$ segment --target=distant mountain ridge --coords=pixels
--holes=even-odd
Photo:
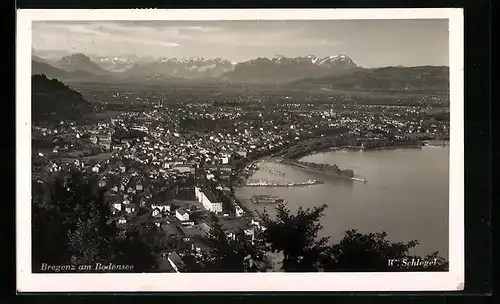
[[[76,53],[64,57],[54,63],[56,67],[71,72],[82,71],[97,75],[108,74],[111,73],[104,69],[85,55],[80,53]]]
[[[422,66],[418,67],[388,67],[373,69],[361,69],[349,72],[342,75],[316,78],[301,79],[290,84],[298,87],[310,87],[314,86],[319,87],[336,90],[355,90],[378,91],[437,91],[444,92],[449,91],[449,68],[444,66]]]
[[[350,57],[346,55],[340,55],[321,58],[311,55],[304,57],[295,57],[291,58],[282,56],[276,56],[273,58],[259,58],[236,64],[234,70],[224,74],[223,78],[233,82],[272,83],[285,83],[305,78],[314,77],[322,77],[340,74],[348,70],[359,68]]]
[[[124,57],[115,57],[97,56],[93,56],[89,58],[103,69],[112,72],[121,72],[125,71],[133,66],[138,62],[138,58],[131,59]]]
[[[77,81],[96,80],[100,80],[102,76],[89,72],[81,70],[69,71],[56,67],[47,62],[40,62],[35,59],[32,60],[32,75],[44,75],[50,78],[54,78],[59,79],[66,81],[72,81],[79,82]],[[107,80],[111,80],[108,77]]]
[[[220,58],[210,59],[201,58],[193,59],[165,58],[153,62],[137,63],[122,73],[125,77],[157,78],[161,77],[168,78],[184,78],[189,79],[212,78],[218,78],[224,73],[233,69],[232,63],[226,60]]]
[[[33,56],[32,60],[33,68],[33,74],[44,74],[48,76],[71,82],[117,82],[144,83],[151,82],[160,83],[174,80],[201,81],[211,80],[219,82],[231,83],[268,84],[282,85],[290,84],[300,87],[314,87],[350,90],[405,90],[432,89],[447,91],[449,86],[448,68],[427,66],[419,67],[396,67],[372,69],[367,69],[360,67],[348,56],[344,54],[322,57],[311,55],[299,57],[289,57],[277,55],[272,58],[258,58],[238,63],[233,63],[221,58],[193,58],[189,59],[175,58],[152,59],[144,60],[131,57],[90,57],[80,53],[76,53],[57,60],[45,60],[39,57]]]
[[[234,63],[221,58],[194,58],[190,59],[176,58],[166,58],[154,60],[144,60],[119,57],[110,57],[94,56],[90,57],[80,53],[65,56],[58,60],[45,60],[40,57],[32,57],[35,61],[48,63],[57,68],[70,72],[83,71],[94,74],[102,75],[112,72],[119,78],[149,78],[156,79],[163,78],[167,79],[172,78],[198,79],[205,78],[221,78],[231,81],[270,81],[259,77],[255,77],[255,73],[267,73],[272,75],[276,81],[281,82],[304,78],[313,75],[323,76],[333,74],[337,71],[357,67],[353,60],[346,55],[331,56],[322,58],[311,55],[304,57],[293,57],[277,56],[273,58],[259,58],[239,63]],[[294,78],[290,73],[295,74]]]

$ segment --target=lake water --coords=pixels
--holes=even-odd
[[[310,179],[322,180],[325,184],[292,188],[237,188],[236,194],[248,208],[261,211],[265,208],[273,215],[273,205],[256,205],[245,199],[254,194],[267,194],[279,196],[285,200],[292,211],[299,206],[306,208],[325,204],[329,205],[321,222],[323,228],[321,236],[331,236],[332,242],[340,240],[347,229],[357,229],[362,233],[387,231],[389,240],[400,241],[420,240],[420,244],[413,250],[415,254],[424,255],[438,250],[443,257],[448,258],[449,151],[449,147],[424,147],[420,149],[403,149],[368,151],[335,151],[319,153],[303,157],[303,161],[321,163],[336,164],[342,169],[350,169],[367,180],[367,183],[336,179],[321,173],[314,173],[298,168],[272,162],[267,162],[259,165],[272,170],[259,170],[250,178],[268,180],[304,181]],[[285,175],[275,174],[277,169]]]

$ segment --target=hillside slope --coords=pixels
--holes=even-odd
[[[78,120],[82,118],[85,113],[91,113],[94,107],[83,98],[81,94],[73,90],[57,79],[50,79],[43,75],[32,75],[32,122],[36,123],[43,122],[56,122],[62,120]]]

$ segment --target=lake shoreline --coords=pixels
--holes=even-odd
[[[344,146],[332,147],[325,151],[331,150],[329,151],[344,151],[342,150],[351,151],[362,151],[366,152],[374,150],[379,151],[384,150],[405,149],[420,149],[424,146],[420,145],[407,145],[403,146],[395,146],[373,147],[368,147],[368,148],[357,146]],[[320,152],[326,152],[324,151],[319,151],[306,155],[306,156]]]
[[[288,160],[283,164],[288,165],[289,165],[303,169],[307,171],[318,173],[327,174],[334,177],[345,180],[358,181],[367,183],[366,179],[354,176],[352,177],[348,177],[337,174],[333,172],[324,171],[315,169],[309,167],[293,161]]]
[[[360,185],[339,179],[324,179],[326,184],[313,187],[290,188],[237,188],[236,195],[243,205],[252,210],[254,215],[266,209],[271,216],[275,216],[274,205],[258,206],[247,199],[253,194],[257,195],[266,194],[277,196],[285,200],[291,211],[300,207],[311,208],[326,203],[329,207],[320,223],[324,228],[320,236],[331,236],[334,243],[343,237],[343,231],[356,228],[365,233],[386,231],[390,239],[397,241],[419,240],[421,244],[414,249],[415,254],[424,255],[433,251],[438,251],[446,258],[449,254],[446,242],[450,233],[442,226],[447,224],[449,219],[448,164],[448,146],[422,149],[388,150],[383,152],[361,153],[353,151],[342,153],[326,153],[305,159],[304,161],[322,163],[336,164],[348,168],[350,163],[355,164],[359,174],[365,176],[371,183]],[[281,169],[289,180],[323,179],[316,174],[307,170],[298,170],[284,164],[279,167],[279,163],[271,168]],[[274,178],[267,172],[260,172],[254,179]],[[429,189],[424,192],[417,189]],[[432,210],[432,212],[426,212],[421,210]],[[413,176],[407,176],[410,171]]]
[[[389,143],[381,143],[380,146],[375,146],[368,140],[366,144],[356,145],[350,145],[345,142],[344,134],[339,134],[321,138],[306,139],[295,143],[282,149],[276,153],[270,154],[275,157],[281,157],[285,159],[296,160],[312,154],[334,150],[358,150],[362,151],[381,150],[391,150],[400,148],[409,149],[419,149],[426,145],[423,141],[415,140],[396,141]]]

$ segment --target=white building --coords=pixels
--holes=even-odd
[[[98,142],[98,140],[97,136],[94,135],[90,137],[90,140],[92,144],[97,144]]]
[[[147,132],[148,130],[149,129],[145,126],[134,126],[130,128],[133,130],[144,132]]]
[[[160,210],[158,208],[154,208],[152,212],[152,216],[155,217],[160,214]]]
[[[185,209],[181,208],[180,208],[176,210],[176,218],[180,220],[181,221],[189,221],[189,214]]]
[[[235,213],[237,217],[241,217],[244,213],[243,209],[239,206],[237,204],[235,207]]]
[[[254,226],[255,226],[262,231],[265,231],[267,228],[265,226],[261,225],[259,221],[254,221],[256,220],[252,219],[250,224]]]
[[[107,150],[109,150],[111,147],[111,134],[109,133],[107,134],[101,134],[97,136],[99,145],[103,148]]]
[[[168,261],[169,263],[176,273],[178,273],[182,271],[185,266],[185,264],[180,256],[174,251],[168,255]]]
[[[250,228],[251,229],[245,229],[244,232],[245,236],[250,237],[252,242],[252,245],[255,240],[255,233],[254,229]]]
[[[200,188],[196,186],[195,189],[195,195],[198,200],[203,206],[205,209],[211,212],[217,213],[222,213],[223,209],[222,208],[222,203],[217,200],[211,192],[201,190]]]
[[[242,150],[240,151],[239,151],[236,153],[243,157],[247,157],[247,153],[248,155],[247,151]]]
[[[151,209],[159,209],[159,211],[164,212],[170,212],[171,210],[171,206],[165,203],[160,203],[158,204],[151,204]]]
[[[99,187],[105,187],[107,183],[105,179],[103,179],[99,181]]]
[[[229,164],[230,159],[229,155],[223,155],[221,158],[222,165],[223,164]]]
[[[185,164],[177,164],[173,166],[173,169],[181,173],[186,173],[195,174],[195,168],[193,165]]]

